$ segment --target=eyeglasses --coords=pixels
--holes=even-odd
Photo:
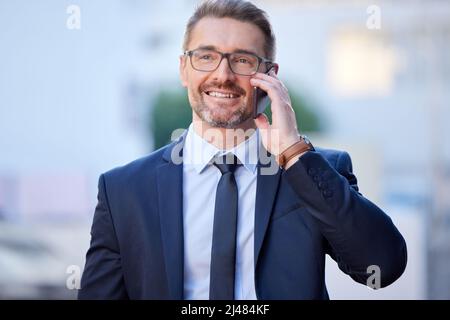
[[[209,72],[215,71],[219,66],[223,59],[223,58],[227,58],[228,64],[233,73],[240,75],[249,76],[254,75],[258,70],[261,63],[266,64],[266,68],[269,69],[274,65],[271,61],[265,58],[249,53],[224,53],[210,49],[200,49],[202,48],[184,52],[184,55],[189,56],[192,68],[198,71]]]

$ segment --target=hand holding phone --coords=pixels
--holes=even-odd
[[[278,155],[295,143],[299,141],[299,135],[296,116],[292,106],[291,100],[287,89],[277,76],[277,72],[268,74],[256,73],[250,80],[251,85],[262,89],[266,93],[270,92],[272,118],[270,122],[267,117],[259,116],[254,120],[257,128],[261,130],[261,140],[265,149],[273,155]],[[260,101],[265,98],[259,97],[260,100],[255,103],[254,113],[262,112],[264,109]],[[278,71],[278,66],[276,65],[274,70]],[[261,109],[257,110],[259,104]]]

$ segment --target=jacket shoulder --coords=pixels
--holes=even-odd
[[[351,167],[351,159],[349,154],[345,151],[340,150],[323,148],[319,147],[315,147],[315,151],[323,156],[330,164],[331,165],[336,168],[340,165],[344,164],[345,165],[350,165]]]
[[[345,151],[330,149],[325,149],[318,147],[320,148],[315,148],[317,153],[321,154],[324,159],[340,174],[346,178],[351,186],[357,191],[359,191],[359,188],[357,184],[357,179],[353,171],[353,166],[351,158],[349,154]]]

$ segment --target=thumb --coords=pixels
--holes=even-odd
[[[266,114],[262,113],[263,114],[259,114],[255,119],[255,123],[257,127],[261,130],[265,130],[269,129],[270,125],[268,118]]]

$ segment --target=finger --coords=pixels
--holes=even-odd
[[[288,91],[286,87],[282,81],[278,78],[277,74],[273,68],[269,71],[269,73],[268,74],[260,73],[255,73],[257,74],[253,75],[253,78],[264,80],[269,82],[287,92]]]
[[[272,69],[270,70],[268,74],[262,73],[259,72],[254,75],[253,74],[253,78],[265,80],[270,82],[275,83],[279,82],[279,80],[277,76],[276,75],[275,71]]]
[[[265,80],[258,78],[253,78],[251,79],[250,80],[250,84],[253,86],[255,86],[265,91],[268,95],[271,101],[277,100],[276,89],[274,84]]]
[[[269,71],[268,75],[278,80],[279,80],[279,79],[276,73],[274,68],[273,68]]]
[[[257,127],[261,130],[265,130],[270,128],[270,124],[268,118],[266,114],[262,113],[263,114],[259,114],[257,118],[255,118],[255,123]]]

